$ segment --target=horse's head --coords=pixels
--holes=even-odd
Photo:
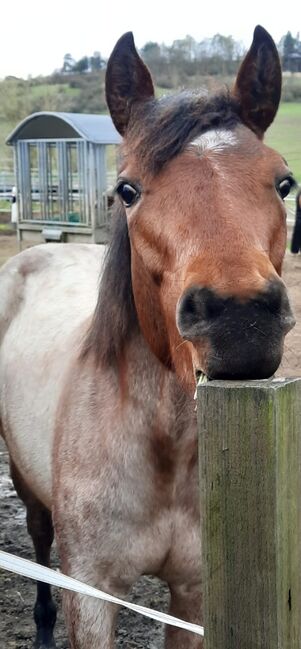
[[[123,206],[130,239],[133,293],[140,326],[153,351],[162,362],[173,368],[186,383],[192,384],[194,372],[202,372],[212,378],[264,378],[273,374],[281,361],[284,337],[294,323],[284,284],[280,277],[286,241],[285,209],[283,202],[293,183],[291,173],[282,157],[263,143],[263,134],[274,118],[279,104],[281,88],[281,72],[278,54],[273,41],[264,28],[256,27],[251,47],[240,68],[233,90],[210,98],[189,92],[155,101],[151,75],[136,51],[131,33],[124,35],[118,42],[108,63],[106,86],[108,104],[114,124],[124,138],[117,193]]]

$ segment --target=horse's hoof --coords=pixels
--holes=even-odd
[[[57,649],[57,647],[55,642],[54,640],[47,644],[44,643],[42,644],[36,641],[35,642],[33,646],[33,649]]]

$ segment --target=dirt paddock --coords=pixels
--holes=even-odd
[[[32,610],[35,594],[35,583],[0,570],[0,649],[31,649],[34,632]],[[31,544],[26,531],[25,512],[14,491],[8,475],[8,458],[4,445],[0,442],[0,549],[14,553],[25,558],[34,558]],[[282,365],[277,374],[283,376],[301,376],[301,255],[293,256],[287,253],[284,265],[284,279],[288,288],[297,323],[293,331],[287,336]],[[161,625],[126,611],[122,611],[119,617],[117,637],[117,647],[124,649],[161,649],[163,645],[163,633]],[[161,610],[167,610],[168,600],[167,589],[155,579],[145,578],[139,581],[132,593],[132,600]],[[8,258],[18,251],[15,237],[0,237],[0,266]],[[56,631],[57,649],[67,649],[66,635],[60,606]],[[60,593],[56,591],[55,596],[60,604]]]

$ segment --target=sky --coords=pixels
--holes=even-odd
[[[48,74],[62,66],[64,54],[71,53],[74,58],[78,59],[85,55],[92,55],[94,51],[100,51],[104,57],[108,57],[118,38],[126,31],[133,31],[137,47],[141,47],[148,41],[163,42],[168,45],[178,38],[183,38],[189,34],[198,41],[216,34],[231,35],[237,40],[242,40],[247,47],[251,42],[255,24],[260,24],[268,30],[276,42],[289,30],[295,35],[301,28],[301,0],[290,0],[286,8],[268,0],[239,0],[210,1],[194,0],[126,0],[50,0],[46,3],[42,0],[5,0],[1,8],[0,61],[0,78],[10,75],[25,77]]]

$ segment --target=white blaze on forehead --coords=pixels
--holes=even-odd
[[[219,152],[229,147],[234,146],[238,143],[238,139],[234,132],[229,130],[223,129],[213,129],[206,132],[199,136],[190,143],[189,147],[193,146],[197,148],[199,153],[202,153],[208,150]]]

